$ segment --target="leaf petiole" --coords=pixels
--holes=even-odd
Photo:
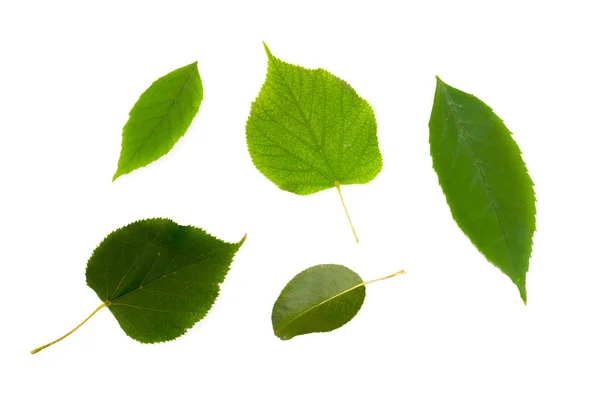
[[[384,280],[389,279],[398,275],[406,274],[407,273],[403,270],[400,270],[390,275],[372,280],[364,282],[363,283],[362,285],[367,285],[376,282]]]
[[[342,195],[341,190],[340,183],[336,181],[335,184],[336,187],[341,201],[346,215],[349,222],[357,244],[358,242],[359,244],[359,240],[353,224],[349,214]]]
[[[59,338],[45,345],[39,347],[31,351],[31,354],[35,354],[44,349],[62,340],[70,335],[77,330],[84,324],[94,315],[100,310],[106,306],[110,305],[110,302],[106,301],[108,302],[103,303],[98,307],[84,320],[72,330],[66,334]]]

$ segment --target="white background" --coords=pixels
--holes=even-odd
[[[388,2],[265,1],[115,2],[34,2],[14,0],[0,5],[0,165],[1,369],[0,398],[131,399],[600,399],[600,300],[598,159],[600,110],[599,13],[591,2],[483,2],[444,1]],[[362,243],[355,245],[335,189],[304,197],[281,191],[254,169],[245,145],[245,120],[267,73],[262,40],[280,59],[312,68],[322,67],[348,81],[375,109],[384,168],[370,184],[342,188]],[[69,331],[101,303],[85,283],[85,265],[94,247],[111,231],[136,219],[159,216],[202,227],[226,241],[235,241],[249,233],[211,313],[182,338],[165,344],[142,345],[125,336],[108,310],[103,310],[72,336],[34,356],[28,351]],[[524,307],[511,281],[482,257],[454,223],[430,163],[427,127],[436,77],[487,102],[513,131],[536,186],[538,221],[528,279],[529,304]],[[111,182],[120,152],[121,130],[137,97],[158,77],[197,59],[205,91],[200,111],[186,135],[167,156],[149,166]],[[346,264],[368,281],[404,268],[408,274],[368,286],[366,302],[354,320],[337,331],[281,341],[272,334],[270,310],[281,289],[296,273],[318,263]]]

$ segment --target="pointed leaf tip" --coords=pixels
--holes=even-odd
[[[272,53],[271,52],[266,43],[266,42],[263,41],[263,46],[268,57],[269,58],[273,57]]]
[[[437,75],[435,76],[436,80],[436,86],[445,86],[443,87],[449,86]]]
[[[525,306],[526,304],[527,306],[527,295],[525,282],[524,282],[516,284],[516,285],[519,291],[520,295],[521,298]]]

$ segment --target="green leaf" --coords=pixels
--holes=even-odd
[[[300,195],[308,195],[326,189],[336,187],[341,196],[340,185],[368,183],[379,173],[382,167],[382,157],[378,147],[376,120],[371,106],[355,92],[350,85],[323,69],[308,69],[283,62],[272,55],[265,44],[268,61],[267,77],[252,107],[246,126],[246,135],[249,152],[256,168],[281,189]]]
[[[297,275],[287,284],[274,304],[272,315],[272,323],[275,335],[284,341],[299,335],[317,332],[327,332],[337,329],[351,320],[359,311],[363,303],[366,293],[365,285],[405,273],[401,271],[385,277],[364,283],[358,274],[346,267],[335,264],[323,264],[308,268]]]
[[[147,165],[168,153],[178,140],[184,135],[198,111],[203,97],[203,89],[196,62],[173,71],[155,81],[140,97],[130,112],[130,117],[123,129],[122,138],[122,147],[117,170],[113,177],[113,182],[120,176]]]
[[[237,243],[227,243],[207,234],[204,230],[190,226],[181,226],[168,219],[150,219],[135,222],[111,233],[94,251],[88,262],[86,273],[87,283],[103,302],[92,314],[107,306],[128,336],[143,343],[152,343],[172,340],[180,336],[206,315],[219,293],[219,285],[224,279],[234,256],[246,238]],[[90,318],[91,314],[82,324],[61,338],[32,352],[37,352],[69,335]]]
[[[526,303],[526,278],[532,246],[532,237],[535,230],[535,197],[532,181],[523,162],[519,148],[501,119],[484,103],[476,97],[449,86],[437,78],[437,86],[429,125],[431,154],[434,168],[455,221],[481,253],[511,279],[518,288],[522,299]]]

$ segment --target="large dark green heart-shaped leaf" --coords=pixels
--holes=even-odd
[[[533,184],[522,158],[519,148],[501,119],[484,103],[474,96],[447,85],[438,78],[433,107],[429,124],[431,153],[433,164],[454,219],[462,230],[485,257],[509,277],[518,288],[522,299],[526,302],[526,278],[532,246],[532,238],[535,230],[536,212]]]
[[[207,234],[204,230],[190,226],[181,226],[168,219],[150,219],[135,222],[117,230],[106,237],[89,259],[86,273],[87,283],[97,294],[103,303],[92,315],[104,307],[108,307],[127,335],[140,342],[151,343],[172,340],[183,334],[206,315],[219,293],[219,285],[224,279],[235,254],[246,238],[237,243],[227,243]],[[56,341],[32,351],[36,352],[56,342]],[[72,333],[79,326],[57,341]]]
[[[284,341],[299,335],[317,332],[327,332],[337,329],[351,320],[359,311],[363,303],[366,293],[365,285],[405,273],[401,271],[394,274],[365,283],[358,274],[346,267],[335,264],[322,264],[307,269],[298,274],[287,284],[274,304],[272,315],[272,323],[275,335]]]
[[[123,129],[122,138],[122,147],[117,170],[113,177],[113,182],[120,176],[147,165],[168,153],[178,140],[184,135],[198,111],[203,97],[203,89],[196,62],[173,71],[155,81],[140,97],[130,112],[128,121]]]
[[[379,173],[382,167],[382,157],[378,147],[377,128],[374,114],[370,105],[356,93],[350,85],[323,69],[308,69],[281,61],[273,55],[265,45],[268,58],[268,70],[266,80],[252,106],[246,127],[247,145],[255,167],[281,189],[302,195],[306,195],[336,187],[341,196],[340,185],[368,183]]]

